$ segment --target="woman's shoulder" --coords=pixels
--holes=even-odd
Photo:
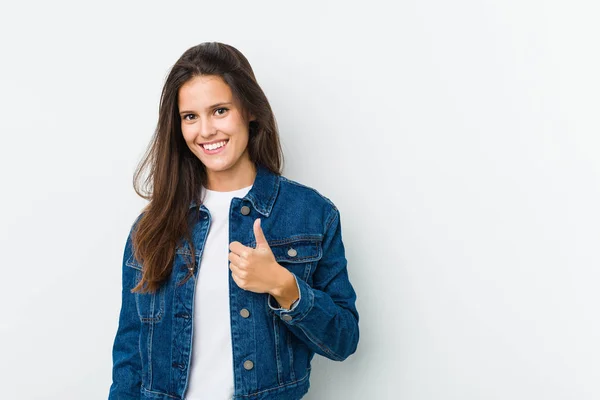
[[[284,196],[288,200],[301,202],[314,207],[322,206],[321,207],[337,211],[337,208],[332,200],[314,187],[289,178],[289,177],[280,174],[280,195]]]

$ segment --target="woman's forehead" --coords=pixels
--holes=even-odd
[[[230,101],[232,96],[231,90],[221,77],[217,76],[199,76],[191,79],[182,85],[179,91],[179,96],[180,100],[198,102],[212,102],[217,98],[218,98],[224,101]]]

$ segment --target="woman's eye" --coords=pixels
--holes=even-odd
[[[227,111],[229,109],[225,108],[220,108],[216,109],[217,113],[220,109],[221,110]],[[223,115],[225,113],[219,113],[221,114],[217,114],[219,115]]]
[[[187,114],[183,116],[184,121],[185,120],[190,120],[186,117],[191,116],[193,117],[193,114]]]

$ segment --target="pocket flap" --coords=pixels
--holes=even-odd
[[[276,261],[280,262],[299,263],[314,261],[318,260],[322,257],[321,243],[319,240],[309,239],[296,239],[292,240],[277,240],[268,243],[275,257]]]
[[[142,270],[142,266],[141,265],[134,256],[133,252],[132,252],[129,257],[126,261],[126,265],[133,268],[141,271]]]

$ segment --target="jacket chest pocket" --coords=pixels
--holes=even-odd
[[[292,238],[269,241],[269,245],[277,262],[303,280],[308,282],[310,277],[314,271],[317,262],[322,256],[321,241],[320,236],[313,237]]]
[[[160,289],[155,293],[134,293],[137,311],[141,322],[146,323],[155,323],[161,320],[165,311],[165,285],[162,285]],[[135,286],[141,280],[142,274],[142,267],[132,255],[126,262],[126,265],[136,270],[135,277]]]

